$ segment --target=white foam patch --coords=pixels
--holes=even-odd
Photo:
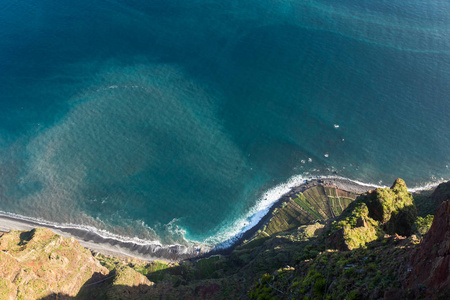
[[[417,186],[412,187],[408,187],[408,191],[411,192],[415,192],[432,189],[436,187],[440,184],[449,181],[450,179],[447,179],[441,178],[438,180],[436,179]],[[325,176],[321,178],[325,178],[336,179],[344,180],[352,182],[361,186],[371,187],[382,188],[391,187],[389,186],[370,183],[367,183],[343,177],[335,176]]]
[[[372,183],[367,183],[360,181],[351,179],[344,177],[331,175],[329,176],[317,176],[314,178],[327,179],[336,179],[350,182],[361,186],[367,187],[384,188],[388,186],[385,186]]]
[[[29,222],[43,227],[59,229],[77,229],[82,230],[87,232],[91,232],[95,233],[104,238],[109,238],[117,240],[117,241],[134,243],[141,245],[150,245],[163,246],[160,241],[154,241],[144,240],[137,237],[128,237],[108,232],[108,231],[96,228],[91,226],[83,225],[68,223],[58,223],[49,221],[39,218],[35,218],[21,215],[13,213],[0,211],[0,216],[4,216],[12,218],[21,221]]]
[[[441,179],[434,181],[427,182],[423,184],[412,188],[408,188],[408,191],[411,192],[417,192],[427,190],[429,190],[437,187],[440,184],[449,181],[449,179],[445,179],[441,178]]]
[[[258,224],[259,221],[268,213],[270,209],[281,197],[292,189],[292,187],[298,186],[304,183],[305,178],[301,175],[297,175],[292,177],[287,181],[272,188],[266,191],[260,199],[258,200],[256,205],[243,218],[239,219],[216,236],[205,241],[207,243],[220,243],[215,247],[218,249],[222,249],[227,248],[234,244],[245,232],[251,229]]]

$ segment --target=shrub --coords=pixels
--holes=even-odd
[[[415,223],[416,232],[420,234],[422,236],[426,234],[430,228],[433,221],[434,217],[433,215],[428,215],[424,218],[419,216],[416,220]]]

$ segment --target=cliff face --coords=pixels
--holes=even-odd
[[[48,229],[39,228],[29,231],[13,231],[3,234],[0,238],[0,294],[3,299],[37,299],[55,293],[60,293],[75,297],[83,284],[95,274],[107,274],[108,270],[100,265],[88,250],[83,247],[74,239],[67,239],[57,235]]]
[[[443,202],[437,210],[431,227],[417,251],[413,256],[411,261],[412,269],[407,280],[407,288],[415,288],[421,284],[437,290],[450,287],[450,199]]]

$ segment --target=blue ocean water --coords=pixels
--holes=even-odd
[[[364,182],[390,185],[396,177],[403,177],[411,187],[450,178],[450,4],[445,1],[407,1],[315,0],[305,1],[193,0],[23,1],[3,0],[0,4],[0,210],[56,222],[90,226],[120,235],[171,244],[192,242],[219,243],[233,236],[250,222],[249,217],[262,208],[267,192],[294,177],[298,180],[312,176],[336,175]]]

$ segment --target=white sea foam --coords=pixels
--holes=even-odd
[[[387,186],[384,186],[372,183],[367,183],[356,180],[351,179],[344,177],[331,175],[327,176],[317,176],[318,178],[323,179],[336,179],[346,181],[362,186],[367,187],[384,188]]]
[[[449,179],[445,179],[441,178],[441,179],[434,181],[427,182],[418,186],[412,188],[408,188],[408,191],[412,192],[416,192],[425,190],[429,190],[434,188],[438,186],[440,184],[449,181]]]
[[[200,248],[204,252],[211,250],[215,243],[214,249],[225,249],[230,247],[240,239],[244,233],[256,226],[263,217],[268,213],[270,209],[280,198],[294,187],[304,184],[305,180],[316,179],[326,180],[329,179],[338,180],[363,187],[372,188],[384,188],[388,186],[371,183],[369,183],[338,176],[321,176],[307,177],[300,175],[295,175],[284,182],[264,192],[257,203],[244,217],[237,220],[214,237],[211,237],[202,242],[190,240],[186,241],[190,244],[188,247],[176,244],[164,245],[159,240],[146,240],[136,237],[129,237],[116,234],[90,226],[68,223],[56,223],[37,218],[28,217],[12,213],[0,211],[0,216],[4,216],[46,227],[64,231],[65,230],[75,229],[93,233],[104,239],[111,239],[123,243],[144,246],[149,246],[153,252],[161,248],[169,248],[176,247],[179,254],[191,253]],[[411,192],[415,192],[423,190],[428,190],[448,180],[442,178],[437,181],[431,181],[419,186],[407,189]],[[178,234],[185,235],[186,231],[173,224],[178,220],[173,220],[167,225]]]
[[[301,175],[295,175],[287,180],[287,181],[267,190],[259,200],[256,205],[245,217],[238,220],[230,227],[214,238],[208,240],[218,240],[221,238],[226,240],[217,244],[215,248],[218,249],[224,249],[231,246],[242,237],[245,232],[253,228],[269,211],[272,206],[285,194],[290,191],[292,187],[298,186],[304,183],[305,179],[320,179],[324,180],[331,179],[338,180],[363,187],[366,187],[370,189],[377,188],[385,188],[388,186],[372,183],[368,183],[343,177],[339,176],[323,176],[305,177]],[[433,181],[417,187],[409,188],[407,189],[411,192],[415,192],[423,190],[427,190],[435,187],[439,184],[448,180],[442,179],[439,181]]]
[[[301,175],[297,175],[292,177],[287,181],[276,186],[266,191],[253,208],[246,215],[246,216],[238,220],[231,226],[213,239],[208,239],[213,241],[219,239],[226,240],[216,245],[216,249],[223,249],[232,246],[237,240],[241,238],[244,233],[256,226],[261,219],[267,214],[272,206],[285,194],[290,191],[292,187],[298,186],[304,183],[305,178]]]
[[[440,184],[449,181],[450,179],[439,178],[441,179],[433,181],[426,182],[417,186],[412,187],[408,187],[408,191],[411,192],[416,192],[426,190],[428,190],[436,187]],[[367,183],[343,177],[337,176],[325,176],[321,178],[324,178],[337,179],[349,181],[359,185],[362,186],[381,188],[385,188],[389,186],[371,183]]]
[[[129,237],[123,236],[90,226],[86,225],[75,224],[69,223],[58,223],[45,220],[38,218],[29,217],[13,213],[8,212],[0,211],[0,216],[12,218],[18,221],[23,221],[31,223],[35,225],[63,230],[66,229],[76,229],[94,233],[98,235],[103,238],[109,238],[114,239],[118,241],[127,243],[128,242],[137,244],[142,245],[152,245],[163,246],[160,241],[154,241],[144,240],[137,237]]]
[[[26,224],[30,224],[30,227],[40,226],[68,233],[70,236],[74,236],[82,241],[89,242],[98,243],[98,240],[90,240],[77,235],[78,234],[73,235],[70,230],[79,230],[87,234],[93,234],[101,239],[105,240],[105,242],[99,242],[107,244],[114,245],[114,249],[108,249],[114,252],[127,255],[139,256],[143,259],[149,259],[145,255],[134,253],[132,249],[134,249],[138,246],[145,247],[149,252],[154,253],[166,249],[176,249],[176,254],[179,256],[185,254],[192,256],[192,254],[196,252],[196,249],[201,249],[202,252],[206,252],[213,248],[209,245],[191,242],[189,246],[179,245],[180,244],[163,245],[159,240],[146,240],[136,237],[129,237],[116,234],[90,226],[68,223],[60,223],[52,222],[38,218],[29,217],[7,212],[0,211],[0,217],[7,217]],[[117,242],[122,244],[121,246],[117,247]],[[157,256],[153,258],[162,258]],[[106,247],[99,247],[104,249]]]

